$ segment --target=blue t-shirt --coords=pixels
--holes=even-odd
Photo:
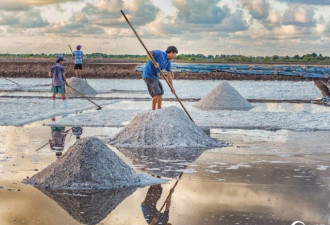
[[[52,85],[55,86],[64,86],[65,84],[64,80],[63,79],[63,74],[65,73],[65,69],[61,64],[57,63],[55,64],[57,65],[52,66],[50,71],[53,77],[52,78]]]
[[[159,50],[153,50],[152,53],[152,55],[155,61],[159,64],[159,68],[162,70],[166,70],[169,72],[171,72],[171,62],[168,58],[167,60],[167,53]],[[154,65],[151,60],[148,60],[148,61],[145,66],[144,69],[142,76],[142,78],[145,78],[158,79],[158,75],[159,71]]]
[[[83,61],[83,52],[79,50],[77,50],[73,52],[75,60],[75,64],[81,64],[83,63],[82,59]]]

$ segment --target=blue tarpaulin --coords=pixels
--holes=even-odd
[[[175,72],[184,72],[201,73],[205,73],[217,71],[222,71],[230,73],[250,75],[273,75],[294,76],[298,76],[312,78],[330,78],[330,67],[306,66],[263,66],[249,65],[215,64],[194,64],[172,63],[172,70]],[[137,69],[137,71],[143,72],[144,68],[144,65]]]

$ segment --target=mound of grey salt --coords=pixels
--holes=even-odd
[[[230,85],[226,82],[222,82],[218,85],[198,102],[193,105],[196,107],[203,110],[249,110],[254,107],[245,99]]]
[[[87,137],[79,140],[59,159],[24,182],[38,187],[54,189],[69,189],[80,190],[103,189],[109,189],[127,187],[133,187],[144,186],[152,184],[164,182],[163,181],[144,174],[138,174],[96,137]]]
[[[71,97],[82,97],[81,95],[71,88],[77,89],[76,90],[85,95],[92,96],[96,95],[97,93],[97,91],[92,88],[86,81],[85,79],[74,77],[70,77],[72,78],[67,79],[67,83],[73,88],[67,87],[66,88],[66,94]]]
[[[134,192],[138,188],[134,188],[126,188],[106,190],[85,191],[63,190],[59,190],[45,189],[39,188],[40,191],[52,199],[60,206],[79,223],[92,225],[97,224],[105,218],[123,201]]]
[[[117,147],[132,148],[158,148],[156,147],[165,148],[188,147],[219,147],[223,146],[221,142],[213,139],[206,135],[203,130],[191,121],[184,112],[184,111],[175,106],[171,106],[160,110],[152,110],[141,112],[125,127],[117,134],[109,140],[109,143]]]

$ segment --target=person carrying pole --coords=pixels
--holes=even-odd
[[[161,109],[162,103],[162,96],[164,93],[163,87],[159,79],[158,75],[160,70],[167,70],[167,75],[168,81],[170,85],[171,91],[174,95],[175,91],[173,87],[173,80],[171,68],[171,60],[173,60],[178,52],[177,48],[174,46],[169,46],[165,52],[158,50],[149,51],[149,54],[147,54],[148,59],[149,59],[145,66],[144,71],[142,77],[147,85],[148,91],[152,98],[152,110]],[[152,56],[155,62],[154,65],[150,56]]]
[[[51,90],[53,94],[52,95],[52,108],[55,109],[55,106],[56,94],[59,93],[62,95],[63,105],[64,103],[64,108],[67,109],[69,108],[68,105],[65,93],[66,76],[65,75],[66,71],[63,65],[62,65],[65,60],[62,56],[58,56],[58,58],[55,65],[52,66],[49,72],[49,77],[52,78],[52,86]]]
[[[80,49],[83,47],[81,45],[77,45],[76,47],[77,51],[76,49],[73,53],[72,51],[72,56],[75,62],[74,67],[75,72],[76,76],[76,77],[81,78],[82,78],[82,73],[83,65],[82,67],[83,61],[83,53]]]

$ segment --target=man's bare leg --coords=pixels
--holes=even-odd
[[[161,109],[162,105],[162,95],[159,95],[159,97],[157,103],[157,109]]]
[[[156,109],[156,105],[158,101],[159,96],[157,95],[153,97],[152,100],[152,110],[155,110]]]
[[[66,98],[65,93],[60,94],[62,95],[63,104],[65,109],[68,109],[69,108],[68,103]]]
[[[56,93],[53,93],[51,98],[52,100],[52,108],[55,109],[55,105]]]

